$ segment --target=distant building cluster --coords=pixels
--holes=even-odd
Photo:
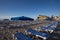
[[[37,18],[37,20],[50,20],[50,17],[43,15],[39,15]]]
[[[60,21],[60,15],[53,17],[56,19],[54,20]]]
[[[37,20],[53,20],[60,21],[60,15],[56,16],[54,16],[52,15],[51,17],[43,15],[39,15],[36,19]],[[16,21],[20,20],[25,21],[34,21],[34,19],[29,17],[23,16],[19,17],[12,17],[10,20]],[[9,20],[10,19],[3,19],[5,20]]]
[[[56,16],[52,16],[50,17],[43,15],[39,15],[37,18],[37,20],[53,20],[60,21],[60,15]]]

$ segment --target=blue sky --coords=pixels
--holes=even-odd
[[[47,15],[48,16],[55,15],[53,16],[58,15],[60,14],[60,0],[0,0],[0,18],[8,18],[12,16],[27,16],[32,18],[36,18],[39,14],[42,15]]]

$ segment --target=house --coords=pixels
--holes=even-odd
[[[40,32],[37,31],[32,29],[27,29],[29,30],[25,31],[27,35],[28,34],[38,37],[43,38],[41,39],[46,40],[49,36],[49,34],[48,33]]]
[[[31,40],[33,39],[29,37],[21,32],[19,33],[17,33],[13,35],[13,40],[15,37],[15,40]]]

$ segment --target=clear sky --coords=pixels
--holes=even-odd
[[[0,18],[8,18],[12,16],[25,16],[35,18],[40,14],[41,15],[45,15],[49,16],[54,15],[59,15],[60,13],[60,0],[0,0]]]

